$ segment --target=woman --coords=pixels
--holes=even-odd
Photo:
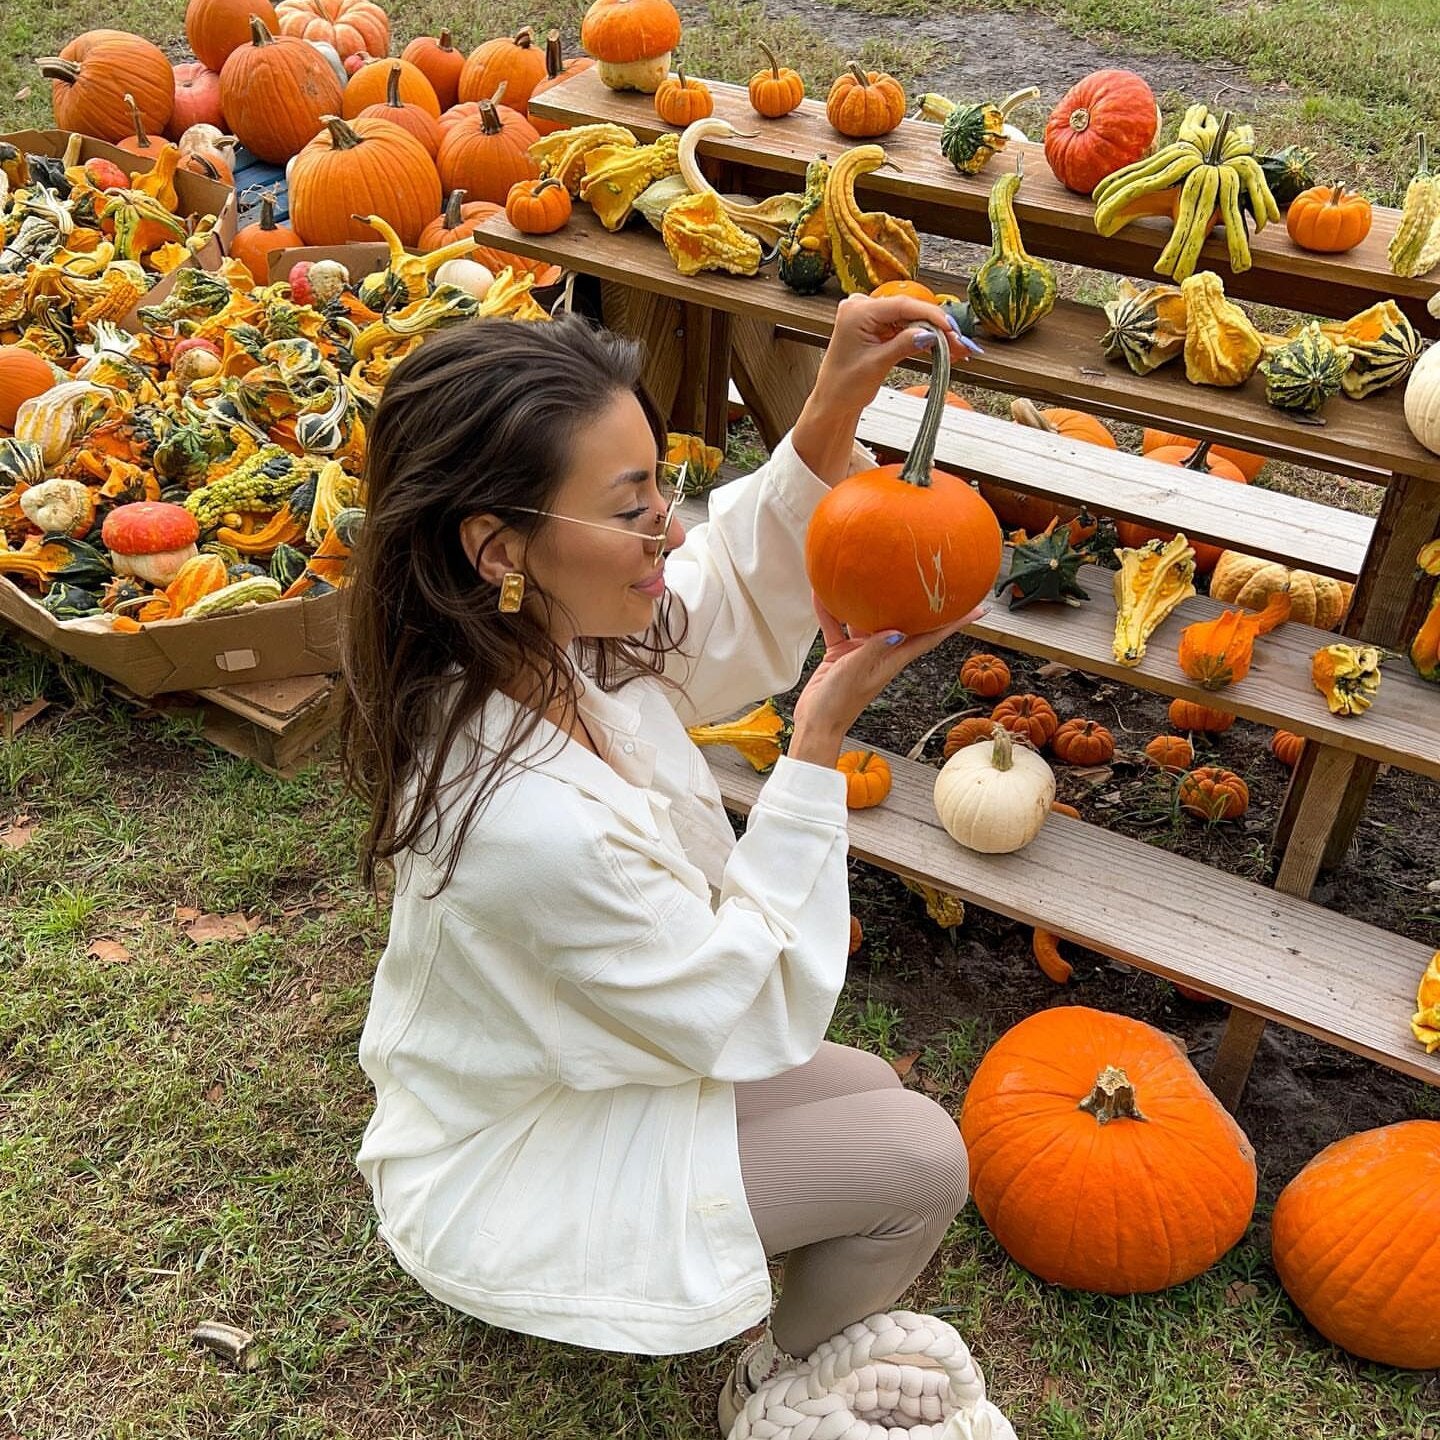
[[[796,703],[792,736],[736,842],[707,765],[684,732],[797,683],[817,628],[802,560],[807,518],[829,486],[873,462],[854,443],[855,424],[892,367],[949,322],[939,309],[907,298],[845,300],[813,390],[794,429],[760,470],[713,493],[708,520],[686,539],[658,474],[665,426],[641,387],[639,347],[571,318],[551,324],[476,323],[434,337],[395,370],[369,430],[368,515],[352,585],[344,736],[350,776],[372,805],[362,869],[395,863],[393,915],[360,1051],[378,1100],[358,1157],[395,1257],[432,1294],[495,1325],[596,1348],[664,1355],[714,1345],[763,1320],[771,1307],[766,1255],[790,1253],[774,1322],[743,1354],[719,1401],[722,1432],[757,1383],[853,1321],[893,1303],[927,1262],[966,1196],[967,1169],[955,1123],[932,1100],[904,1089],[883,1059],[823,1041],[845,975],[848,931],[845,782],[835,768],[842,739],[860,712],[904,666],[951,634],[849,636],[821,610],[827,652]]]

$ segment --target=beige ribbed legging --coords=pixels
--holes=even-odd
[[[735,1085],[741,1169],[750,1209],[767,1256],[786,1255],[781,1294],[770,1323],[778,1347],[801,1358],[847,1325],[893,1305],[928,1262],[967,1198],[968,1161],[955,1119],[927,1096],[904,1088],[892,1067],[882,1057],[825,1041],[811,1061],[770,1079]]]

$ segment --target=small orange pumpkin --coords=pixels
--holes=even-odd
[[[806,97],[803,79],[795,70],[780,66],[774,53],[764,41],[756,43],[770,66],[755,73],[748,82],[748,94],[751,105],[761,117],[780,118],[794,111]]]
[[[1163,734],[1152,739],[1145,747],[1145,753],[1148,759],[1164,772],[1177,773],[1188,770],[1194,762],[1194,747],[1188,739],[1177,735]]]
[[[990,719],[1013,733],[1023,736],[1038,750],[1050,741],[1059,728],[1058,716],[1049,702],[1036,694],[1023,694],[1005,698],[992,711]]]
[[[1176,447],[1160,447],[1148,452],[1147,459],[1200,473],[1208,473],[1210,477],[1238,483],[1247,483],[1242,471],[1218,454],[1210,442],[1206,441],[1187,449]],[[1134,521],[1119,521],[1115,528],[1122,547],[1139,548],[1154,538],[1168,542],[1175,533],[1159,530]],[[1192,540],[1196,574],[1207,574],[1213,571],[1225,547]]]
[[[973,694],[982,698],[993,698],[1003,694],[1011,684],[1011,673],[1006,661],[990,653],[978,652],[966,658],[961,667],[959,677],[961,685]]]
[[[458,88],[459,99],[464,102],[478,101],[494,96],[499,86],[504,84],[506,104],[522,116],[526,115],[529,101],[536,87],[547,78],[545,51],[535,46],[532,28],[526,25],[512,37],[504,36],[485,41],[471,53],[461,72]]]
[[[870,292],[871,298],[879,298],[899,296],[915,299],[931,305],[938,302],[934,291],[922,283],[914,280],[902,279],[883,282]],[[926,393],[924,387],[911,387],[906,393]]]
[[[1177,698],[1171,702],[1168,711],[1169,723],[1178,730],[1197,732],[1219,733],[1230,728],[1236,718],[1233,714],[1208,708],[1191,701]]]
[[[656,91],[654,97],[654,110],[661,120],[678,128],[683,128],[696,121],[711,116],[714,108],[713,96],[703,81],[686,76],[682,68],[677,68],[676,75],[665,78]]]
[[[126,93],[123,98],[133,129],[132,133],[118,142],[118,148],[138,157],[155,159],[169,142],[163,135],[151,136],[147,131],[144,118],[132,94]]]
[[[512,186],[506,198],[505,211],[507,219],[521,233],[541,235],[555,232],[562,228],[572,216],[572,202],[567,189],[556,177],[521,181]]]
[[[1222,767],[1206,766],[1191,771],[1182,778],[1178,790],[1180,808],[1196,817],[1212,821],[1226,821],[1238,819],[1247,812],[1249,804],[1249,791],[1244,781],[1232,771]]]
[[[857,62],[851,62],[846,70],[832,84],[826,100],[826,117],[833,128],[849,138],[873,138],[887,134],[899,125],[907,109],[905,92],[899,82],[886,72],[864,71]]]
[[[290,227],[275,224],[275,200],[269,193],[261,197],[259,218],[236,232],[230,247],[230,256],[245,265],[257,286],[269,285],[268,255],[273,251],[301,246],[305,243],[298,233]]]
[[[1253,483],[1266,463],[1265,457],[1224,445],[1216,444],[1211,447],[1211,454],[1232,464],[1242,473],[1248,483]],[[1194,450],[1199,442],[1189,437],[1147,428],[1142,433],[1142,454],[1149,456],[1153,450],[1168,447],[1182,447],[1188,453]]]
[[[1288,768],[1293,769],[1299,760],[1305,744],[1304,737],[1282,729],[1278,729],[1273,732],[1269,744],[1270,753]]]
[[[850,929],[848,949],[848,954],[852,956],[859,950],[863,941],[863,929],[860,921],[852,915],[850,919]]]
[[[953,391],[947,390],[944,403],[948,406],[974,412],[974,406],[964,398]],[[910,396],[925,398],[928,393],[928,387],[924,385],[913,385],[904,388],[901,393]],[[892,284],[897,282],[886,282]]]
[[[19,407],[25,402],[51,389],[58,383],[54,369],[36,352],[17,346],[0,346],[0,428],[14,430]]]
[[[1322,253],[1343,253],[1358,246],[1369,234],[1372,223],[1372,209],[1370,201],[1361,195],[1347,191],[1344,183],[1340,182],[1331,187],[1319,186],[1305,190],[1291,203],[1286,216],[1286,227],[1292,241],[1303,250]]]
[[[852,751],[841,754],[836,767],[846,776],[847,786],[846,804],[848,809],[862,809],[877,806],[889,795],[892,785],[892,774],[887,761],[874,751]]]
[[[411,40],[402,51],[401,58],[419,70],[429,82],[443,113],[457,103],[459,83],[466,59],[465,54],[453,46],[449,29],[442,29],[437,37],[422,35]]]
[[[1103,764],[1113,758],[1115,751],[1114,735],[1105,727],[1089,719],[1075,718],[1062,723],[1056,731],[1051,742],[1052,752],[1064,763],[1079,765]]]
[[[994,730],[994,722],[988,717],[971,717],[960,721],[947,732],[944,744],[943,755],[947,760],[960,750],[971,744],[992,738]]]
[[[490,99],[478,100],[474,113],[443,124],[436,164],[445,192],[462,187],[475,199],[503,204],[513,184],[538,176],[538,166],[528,152],[539,136],[522,114]]]

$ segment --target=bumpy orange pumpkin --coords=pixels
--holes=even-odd
[[[959,750],[979,741],[992,739],[995,723],[988,717],[969,717],[959,722],[947,732],[943,748],[944,758],[948,760]]]
[[[506,200],[505,211],[507,218],[517,231],[528,234],[548,234],[558,230],[566,224],[572,214],[572,202],[567,188],[554,176],[543,179],[522,181],[511,187]]]
[[[329,63],[312,44],[290,35],[272,36],[257,17],[251,22],[251,42],[232,51],[221,72],[221,107],[234,134],[253,155],[272,164],[285,164],[323,130],[323,116],[340,114],[342,99],[341,85]],[[311,243],[340,243],[326,240]]]
[[[411,40],[403,50],[401,58],[415,66],[430,83],[443,113],[457,102],[460,77],[466,61],[466,55],[452,45],[450,30],[442,29],[438,37],[419,36]]]
[[[538,164],[528,156],[529,147],[540,138],[524,116],[509,107],[486,99],[478,101],[475,114],[441,125],[441,140],[436,162],[445,192],[462,187],[476,200],[486,200],[503,205],[513,184],[538,177]]]
[[[1145,753],[1152,763],[1167,772],[1177,773],[1190,769],[1194,759],[1194,748],[1190,741],[1181,736],[1171,735],[1158,735],[1145,745]]]
[[[467,59],[459,80],[459,99],[465,102],[490,99],[503,83],[505,105],[524,116],[534,89],[546,78],[545,51],[534,44],[533,30],[527,24],[514,35],[491,39],[478,46]]]
[[[794,70],[780,65],[773,51],[763,42],[757,42],[769,66],[752,75],[748,84],[748,94],[751,105],[761,117],[780,118],[790,113],[798,107],[805,97],[805,89],[802,77]]]
[[[1206,766],[1191,771],[1182,778],[1177,792],[1181,809],[1198,818],[1214,821],[1237,820],[1248,811],[1249,793],[1245,782],[1233,772],[1222,767]]]
[[[331,44],[343,62],[362,52],[375,57],[384,57],[389,52],[390,34],[388,17],[383,9],[371,0],[283,0],[275,9],[281,34]]]
[[[1061,724],[1052,738],[1051,747],[1056,757],[1066,764],[1091,765],[1103,764],[1113,758],[1115,751],[1114,735],[1105,727],[1089,719],[1075,718]]]
[[[1288,768],[1293,768],[1298,762],[1304,747],[1304,737],[1282,729],[1278,729],[1273,732],[1269,745],[1270,753]]]
[[[1198,732],[1218,733],[1228,729],[1234,723],[1235,715],[1203,706],[1194,702],[1177,698],[1171,702],[1168,711],[1169,723],[1177,729]]]
[[[1440,1194],[1440,1121],[1414,1119],[1349,1136],[1322,1150],[1280,1193],[1271,1221],[1271,1243],[1275,1268],[1288,1295],[1313,1326],[1334,1343],[1363,1358],[1398,1367],[1424,1369],[1440,1368],[1440,1310],[1433,1295],[1437,1254],[1436,1199]]]
[[[967,657],[962,664],[959,674],[960,684],[977,697],[993,698],[1003,694],[1011,684],[1011,672],[1005,661],[996,655],[983,652],[977,652]]]
[[[657,116],[667,124],[680,128],[712,115],[714,107],[713,95],[703,81],[686,75],[683,69],[677,69],[676,74],[665,79],[655,92],[653,104]]]
[[[1370,232],[1372,221],[1371,201],[1356,193],[1348,191],[1342,182],[1330,187],[1320,186],[1304,190],[1290,205],[1286,217],[1287,232],[1296,245],[1305,250],[1324,253],[1342,253],[1356,247]]]
[[[884,135],[895,129],[904,117],[907,106],[905,92],[899,82],[888,73],[863,70],[858,63],[852,62],[844,73],[835,79],[827,96],[826,115],[831,126],[841,134],[851,138],[872,138]]]
[[[1014,1260],[1048,1283],[1107,1294],[1146,1293],[1179,1284],[1206,1270],[1242,1237],[1253,1213],[1257,1187],[1253,1152],[1244,1134],[1202,1082],[1178,1045],[1153,1027],[1129,1018],[1083,1007],[1059,1007],[1038,1012],[1013,1027],[989,1050],[968,1087],[960,1122],[969,1157],[973,1198],[992,1233]]]
[[[1021,735],[1037,748],[1041,748],[1052,739],[1059,727],[1058,716],[1049,702],[1036,694],[1023,694],[1005,698],[992,711],[990,719],[1013,733]]]
[[[892,775],[888,762],[874,751],[852,751],[840,755],[837,767],[847,778],[847,807],[851,809],[870,808],[881,804],[892,788]]]

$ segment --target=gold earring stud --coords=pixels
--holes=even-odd
[[[513,614],[520,611],[525,589],[525,576],[519,572],[507,572],[503,577],[499,595],[498,608],[500,613]]]

